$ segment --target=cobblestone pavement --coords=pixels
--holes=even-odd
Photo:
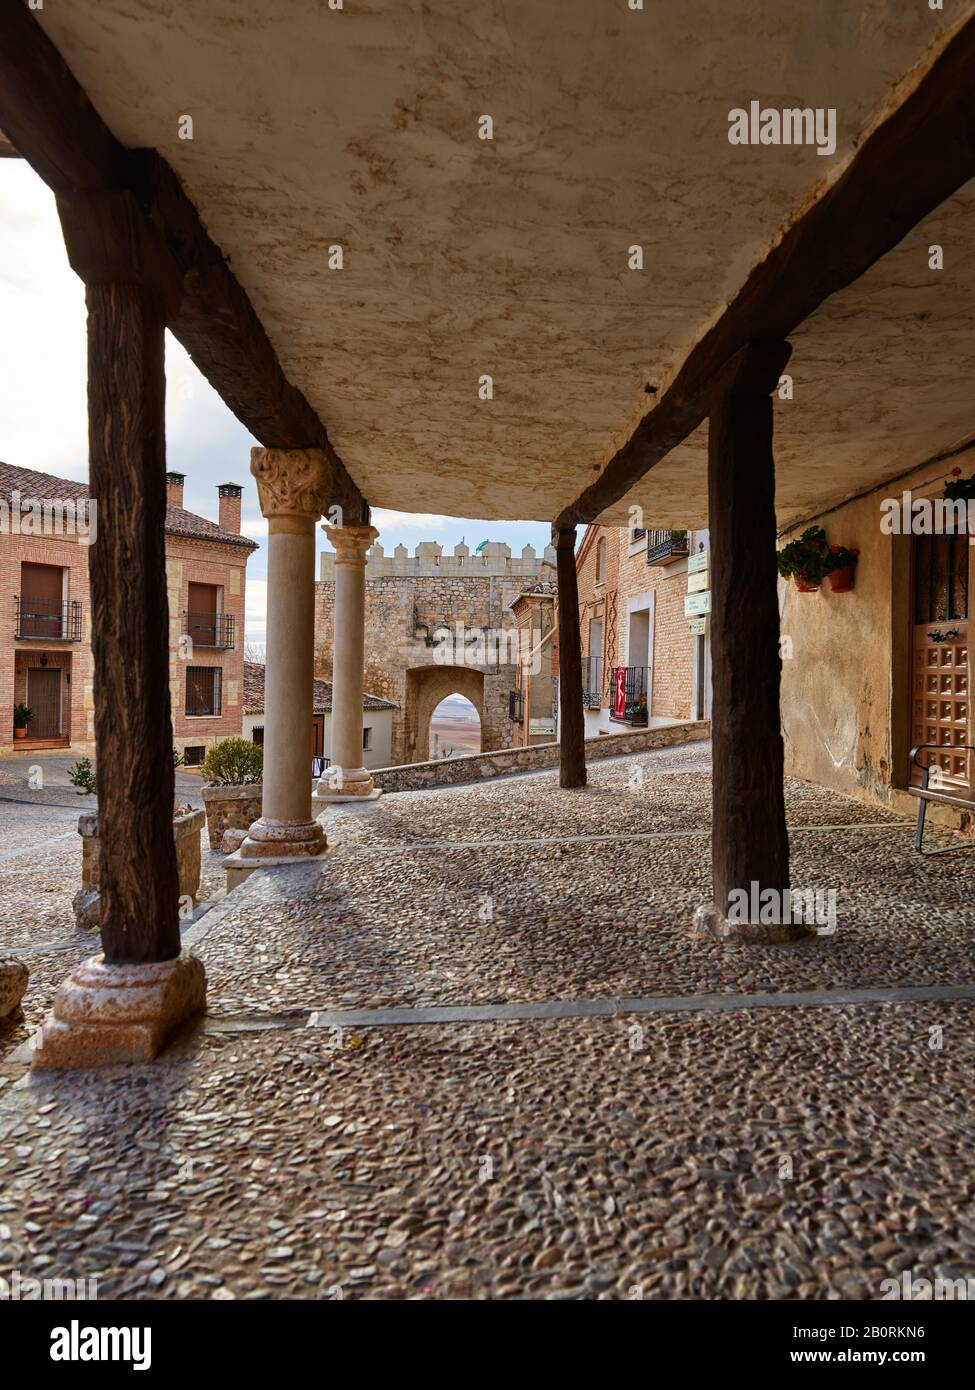
[[[689,915],[708,890],[707,751],[697,746],[596,765],[587,792],[560,792],[555,773],[386,798],[368,809],[329,809],[330,850],[321,869],[255,877],[190,932],[209,973],[210,1019],[152,1067],[27,1078],[16,1058],[0,1065],[0,1267],[36,1277],[97,1277],[102,1295],[240,1298],[879,1298],[885,1277],[975,1277],[975,1179],[971,1167],[972,1005],[967,1002],[789,1007],[787,992],[859,986],[975,984],[969,848],[944,832],[931,831],[931,858],[914,855],[911,828],[896,818],[799,783],[788,787],[795,885],[838,889],[837,931],[800,946],[732,950],[689,936]],[[311,1007],[741,993],[781,989],[784,1007],[681,1014],[327,1029],[306,1026]]]

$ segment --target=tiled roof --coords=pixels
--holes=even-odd
[[[263,664],[244,661],[244,713],[255,715],[264,713],[264,692],[265,668]],[[321,679],[313,679],[313,708],[315,713],[331,712],[332,707],[332,683]],[[363,710],[393,709],[397,707],[394,702],[366,693],[363,697]]]
[[[0,497],[9,498],[14,491],[19,491],[22,499],[83,499],[89,496],[88,484],[60,478],[44,473],[14,466],[0,462]],[[166,512],[165,531],[169,535],[233,545],[253,550],[258,548],[256,542],[239,534],[223,530],[210,520],[181,508],[168,507]]]

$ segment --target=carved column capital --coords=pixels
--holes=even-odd
[[[371,525],[356,525],[339,527],[323,526],[323,530],[335,549],[335,564],[364,566],[366,562],[366,552],[378,537],[379,531]]]
[[[324,514],[330,504],[334,475],[334,469],[325,451],[317,448],[299,449],[285,449],[256,447],[251,449],[251,472],[257,482],[261,511],[266,519],[316,520]]]

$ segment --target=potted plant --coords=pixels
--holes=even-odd
[[[779,574],[786,579],[794,577],[798,592],[814,592],[818,590],[823,579],[829,568],[829,554],[824,527],[810,526],[799,537],[789,542],[777,555],[777,565]]]
[[[648,707],[645,699],[635,703],[627,709],[626,714],[627,720],[634,725],[645,726],[648,722]]]
[[[14,739],[22,739],[26,738],[28,727],[33,717],[33,713],[29,706],[23,703],[15,703],[13,710]]]
[[[957,466],[952,469],[950,478],[946,480],[944,490],[944,498],[952,500],[970,500],[975,499],[975,475],[965,478],[961,477],[961,469]]]
[[[672,529],[670,532],[671,546],[671,552],[673,556],[680,556],[688,554],[688,531],[685,529]]]
[[[829,547],[828,574],[832,591],[838,593],[851,591],[854,587],[854,574],[858,561],[859,549],[834,545]]]
[[[210,745],[201,767],[204,784],[202,790],[211,848],[218,848],[226,830],[246,830],[261,816],[263,750],[261,746],[242,738],[229,738]]]

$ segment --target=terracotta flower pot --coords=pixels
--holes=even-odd
[[[796,587],[799,592],[817,592],[820,587],[819,582],[812,582],[804,578],[800,575],[795,576]]]
[[[854,581],[855,567],[851,565],[831,571],[829,576],[832,592],[848,592],[854,588]]]
[[[27,731],[26,727],[15,727],[14,734],[15,739],[26,739]]]

